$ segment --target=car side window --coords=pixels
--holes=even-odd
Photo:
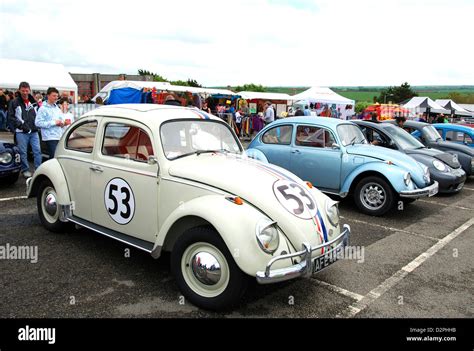
[[[291,125],[286,125],[282,126],[274,127],[263,134],[262,138],[262,142],[266,144],[272,144],[289,145],[291,144],[291,140],[293,128]]]
[[[98,124],[97,121],[89,121],[81,124],[75,127],[69,133],[66,140],[66,149],[87,153],[92,153],[94,146],[97,129]]]
[[[473,144],[473,140],[471,136],[465,133],[464,136],[464,143],[467,144]]]
[[[459,142],[465,142],[465,134],[461,132],[451,131],[447,131],[446,134],[446,140],[450,141]]]
[[[149,157],[154,155],[154,153],[150,137],[145,131],[138,127],[120,123],[108,123],[105,128],[104,137],[102,145],[102,154],[108,156],[123,158],[139,161],[147,161]]]
[[[335,142],[333,134],[328,130],[324,128],[317,127],[311,126],[298,126],[297,131],[295,144],[301,146],[315,147],[322,148],[331,148]]]

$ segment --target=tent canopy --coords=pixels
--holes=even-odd
[[[155,88],[159,91],[180,92],[189,92],[194,94],[213,95],[234,96],[239,95],[229,90],[223,89],[202,88],[183,86],[178,86],[165,82],[141,81],[112,81],[100,90],[100,92],[92,99],[94,100],[99,96],[103,98],[104,100],[109,98],[110,93],[112,90],[123,89],[132,89],[141,90],[144,88],[151,89]]]
[[[305,100],[313,103],[315,102],[319,102],[337,104],[341,104],[354,105],[355,101],[344,97],[336,93],[330,89],[326,87],[313,87],[299,94],[292,96],[291,99],[296,101],[301,100]]]
[[[441,113],[448,114],[451,112],[428,97],[414,97],[402,105],[404,108],[411,109],[418,109],[421,111],[425,111],[429,108],[431,112],[436,113]]]
[[[448,99],[438,99],[434,101],[444,108],[450,110],[454,110],[457,112],[469,112],[463,108],[453,101],[454,100]]]
[[[239,95],[244,99],[249,100],[259,99],[264,100],[283,100],[288,101],[293,99],[290,95],[282,93],[276,93],[258,92],[242,91],[237,93]]]
[[[29,83],[32,90],[46,91],[50,87],[54,87],[61,91],[73,91],[77,99],[77,85],[74,81],[65,67],[61,64],[39,62],[8,59],[0,59],[0,87],[8,89],[18,89],[20,82],[25,81]]]

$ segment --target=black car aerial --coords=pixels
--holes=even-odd
[[[0,140],[0,184],[11,184],[17,181],[19,176],[21,167],[20,162],[20,156],[18,147],[11,143],[6,142]]]
[[[456,193],[462,190],[466,179],[466,174],[462,168],[456,156],[436,149],[427,148],[419,141],[405,130],[389,123],[377,123],[366,121],[352,121],[358,125],[371,143],[380,146],[394,149],[405,153],[424,165],[428,167],[432,179],[439,183],[439,193]]]
[[[426,146],[457,155],[459,161],[463,169],[468,176],[474,175],[474,149],[468,146],[449,141],[444,141],[434,126],[430,124],[421,122],[411,121],[406,121],[403,128],[406,130],[418,139]],[[393,121],[387,121],[387,123],[396,123]]]

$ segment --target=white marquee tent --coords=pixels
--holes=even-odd
[[[448,114],[451,112],[428,97],[413,97],[402,105],[404,108],[418,112],[425,112],[429,109],[433,113],[439,113]]]
[[[261,99],[262,100],[280,100],[289,101],[294,99],[290,96],[290,95],[282,93],[277,93],[257,92],[244,91],[236,93],[239,95],[244,99],[247,100]]]
[[[350,119],[355,113],[355,101],[344,97],[338,94],[326,87],[311,87],[311,88],[299,94],[292,96],[291,99],[295,101],[297,107],[303,101],[305,106],[307,103],[317,106],[314,108],[316,115],[326,115],[343,119]]]
[[[67,91],[74,94],[74,101],[77,101],[77,85],[74,81],[69,73],[62,64],[49,63],[9,59],[0,59],[0,88],[12,90],[18,89],[20,82],[25,81],[29,83],[32,91],[45,91],[50,87],[56,87],[60,92]]]

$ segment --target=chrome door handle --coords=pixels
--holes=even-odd
[[[100,173],[104,172],[103,171],[103,169],[101,167],[97,166],[90,166],[90,169],[95,172]]]
[[[298,154],[301,152],[299,150],[295,150],[290,153],[294,154]]]

